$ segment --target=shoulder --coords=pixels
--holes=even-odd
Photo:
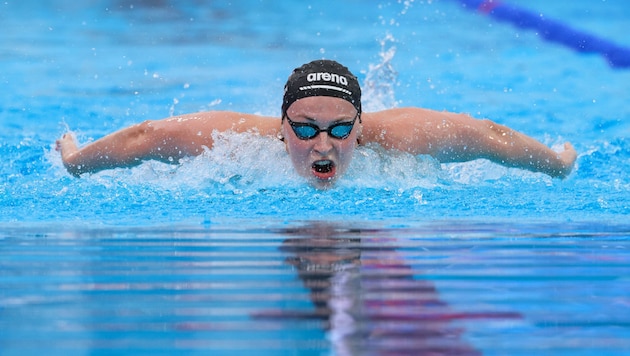
[[[280,119],[277,117],[266,116],[229,111],[207,111],[171,117],[161,121],[163,124],[168,126],[179,127],[185,126],[187,129],[197,131],[215,131],[255,132],[264,135],[275,135],[280,128]]]
[[[481,122],[481,120],[476,120],[467,114],[413,107],[408,107],[404,108],[396,108],[370,113],[364,113],[362,116],[364,129],[369,130],[406,130],[412,128],[417,129],[423,127],[427,129],[436,128],[449,127],[453,129],[460,126],[473,125]]]
[[[423,121],[427,110],[418,108],[395,108],[374,112],[362,113],[362,132],[360,140],[361,144],[375,143],[387,148],[399,149],[406,150],[402,143],[407,141],[413,136],[418,136],[414,131],[414,126]]]
[[[463,116],[470,118],[465,114],[461,114],[445,111],[439,111],[425,108],[413,107],[403,107],[401,108],[393,108],[375,112],[363,113],[361,117],[365,118],[369,125],[378,125],[387,124],[392,122],[409,121],[418,121],[423,120],[428,121],[448,119],[451,119]]]
[[[363,130],[360,142],[363,144],[376,143],[388,148],[396,149],[416,154],[425,153],[432,153],[439,147],[450,140],[453,136],[458,136],[463,127],[470,126],[472,119],[467,115],[421,108],[410,107],[408,108],[396,108],[370,113],[365,113],[362,117]]]
[[[364,134],[374,139],[374,135],[381,137],[386,134],[398,136],[409,132],[411,129],[430,124],[443,119],[443,115],[439,112],[428,109],[411,107],[407,108],[396,108],[362,114],[362,121]]]

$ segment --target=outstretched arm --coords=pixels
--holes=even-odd
[[[71,133],[66,133],[56,143],[57,150],[61,152],[63,164],[72,175],[78,176],[84,173],[91,173],[110,168],[135,166],[146,160],[157,160],[169,163],[177,163],[182,157],[198,155],[203,152],[203,147],[213,147],[212,132],[216,130],[242,132],[255,130],[262,135],[274,135],[279,129],[279,119],[232,112],[221,112],[217,111],[192,114],[155,121],[147,121],[119,130],[83,147],[79,148],[74,137]]]
[[[400,108],[364,115],[364,138],[368,141],[374,141],[386,147],[397,149],[414,154],[428,154],[443,162],[458,162],[484,158],[506,166],[525,169],[536,172],[541,172],[554,177],[564,178],[572,171],[577,154],[571,143],[565,143],[563,152],[558,153],[533,138],[488,120],[478,120],[467,115],[413,108]]]

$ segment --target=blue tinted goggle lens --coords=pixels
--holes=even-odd
[[[319,135],[320,132],[327,132],[332,137],[338,139],[344,139],[348,137],[352,130],[358,114],[351,122],[344,122],[331,125],[326,129],[322,129],[315,125],[310,123],[299,123],[292,121],[287,115],[286,117],[289,123],[297,137],[302,140],[307,140],[312,139]]]

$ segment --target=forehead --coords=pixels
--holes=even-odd
[[[287,113],[290,117],[299,116],[303,116],[321,118],[345,116],[352,117],[356,115],[357,111],[351,103],[343,99],[334,97],[322,96],[314,96],[297,100],[288,108]]]

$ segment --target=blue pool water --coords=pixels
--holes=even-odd
[[[136,353],[317,354],[369,354],[438,352],[456,354],[625,354],[630,352],[630,165],[629,120],[630,69],[612,67],[599,53],[579,53],[528,30],[461,7],[459,1],[364,1],[295,3],[255,1],[233,3],[105,0],[84,3],[69,2],[0,2],[0,69],[0,151],[5,161],[0,167],[0,354]],[[322,56],[347,64],[363,82],[367,110],[394,106],[419,106],[486,117],[522,131],[555,148],[570,140],[579,152],[576,169],[565,181],[481,161],[440,165],[430,158],[391,154],[376,147],[360,148],[347,175],[330,191],[316,191],[293,172],[281,142],[248,135],[221,135],[212,151],[174,166],[149,161],[133,169],[110,170],[76,179],[65,173],[53,142],[70,128],[83,144],[138,121],[203,110],[233,110],[278,116],[283,84],[293,67]],[[624,1],[518,1],[511,3],[628,49],[630,5]]]

